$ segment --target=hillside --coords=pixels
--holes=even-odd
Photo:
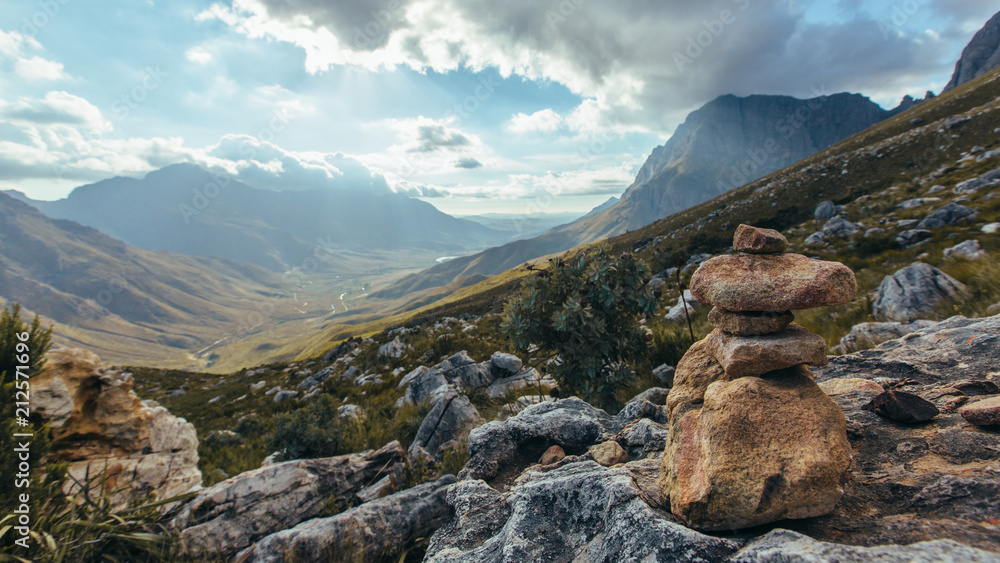
[[[77,221],[136,247],[247,262],[280,272],[302,265],[319,248],[330,257],[322,266],[338,274],[359,273],[360,268],[343,251],[395,251],[413,249],[445,254],[477,249],[508,240],[508,235],[467,220],[458,219],[442,213],[428,203],[386,190],[311,189],[280,192],[258,189],[189,164],[176,164],[150,173],[140,179],[118,177],[77,188],[62,201],[28,201],[50,217]]]
[[[515,242],[429,268],[379,292],[376,296],[392,298],[444,285],[473,275],[492,275],[538,257],[566,250],[575,246],[640,228],[658,219],[691,207],[734,188],[792,164],[893,115],[913,105],[913,100],[906,100],[896,110],[886,111],[862,95],[842,93],[805,100],[784,96],[755,95],[743,98],[730,95],[717,98],[691,114],[664,145],[653,150],[632,184],[617,202],[598,209],[571,223],[557,227],[535,238]]]

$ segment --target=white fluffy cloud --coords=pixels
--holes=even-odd
[[[85,99],[64,91],[49,91],[42,99],[23,97],[12,103],[0,107],[0,116],[13,123],[31,128],[64,125],[83,128],[98,129],[105,123],[100,110]]]
[[[506,123],[504,127],[507,131],[518,134],[538,132],[552,132],[558,130],[560,126],[563,122],[563,118],[558,113],[551,109],[544,109],[528,115],[520,112],[516,114]]]

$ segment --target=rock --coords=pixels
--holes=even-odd
[[[256,391],[261,389],[266,385],[266,381],[262,380],[258,382],[249,386],[250,387],[250,391]]]
[[[274,394],[274,403],[280,403],[292,398],[298,395],[298,391],[282,390]]]
[[[960,415],[967,421],[972,424],[980,426],[1000,425],[1000,397],[993,397],[962,406],[959,410]]]
[[[958,194],[965,194],[974,193],[983,187],[989,184],[990,182],[982,178],[977,177],[955,184],[954,192]]]
[[[283,390],[281,388],[280,386],[276,386],[265,392],[265,396],[269,396],[274,395]]]
[[[867,322],[854,325],[849,333],[843,337],[834,349],[840,355],[859,350],[871,348],[886,341],[901,337],[936,324],[934,321],[924,320],[916,320],[911,322]]]
[[[338,418],[345,418],[351,420],[358,420],[364,417],[365,413],[364,409],[358,405],[350,404],[345,404],[338,407]]]
[[[326,381],[334,372],[334,367],[329,366],[308,377],[298,385],[297,389],[301,391],[311,389]]]
[[[994,234],[1000,232],[1000,222],[994,222],[985,225],[980,229],[982,233],[990,234]]]
[[[399,480],[398,476],[402,471],[389,475],[387,475],[371,485],[362,489],[355,494],[355,498],[361,503],[370,502],[387,496],[397,491],[399,486],[398,482]]]
[[[514,355],[504,353],[497,351],[491,357],[490,362],[494,368],[495,368],[510,375],[518,373],[521,369],[523,363],[521,359]]]
[[[502,406],[495,420],[504,421],[531,406],[545,402],[552,402],[557,399],[549,395],[522,395],[512,402]]]
[[[758,228],[742,224],[735,230],[733,247],[734,251],[756,254],[779,253],[784,252],[788,245],[786,238],[779,232],[773,229]]]
[[[604,441],[620,429],[613,419],[604,412],[574,397],[530,406],[513,417],[503,421],[492,421],[471,431],[468,442],[470,458],[460,475],[460,479],[482,479],[502,486],[527,466],[535,462],[544,451],[553,445],[559,445],[568,453],[582,452],[591,445]]]
[[[590,447],[589,451],[594,461],[603,466],[609,467],[630,461],[628,455],[620,445],[616,441],[610,440]]]
[[[402,356],[408,349],[412,349],[412,347],[401,342],[399,335],[397,335],[389,342],[379,347],[378,352],[378,359],[398,358]]]
[[[930,230],[922,229],[910,229],[902,232],[896,237],[895,242],[899,245],[905,248],[909,248],[932,238],[933,234]]]
[[[459,395],[455,392],[449,392],[436,400],[433,407],[423,421],[408,451],[409,459],[414,460],[421,456],[440,461],[446,446],[453,445],[475,427],[484,423],[479,413],[466,396]]]
[[[545,451],[539,459],[539,465],[550,465],[560,461],[566,457],[565,451],[559,445],[553,445]]]
[[[103,365],[97,355],[83,349],[55,349],[47,354],[47,369],[30,379],[31,397],[31,414],[50,424],[52,442],[49,456],[52,460],[68,462],[68,478],[63,488],[66,494],[73,494],[81,490],[81,484],[97,479],[95,486],[110,491],[113,504],[120,507],[135,499],[144,499],[152,495],[161,500],[183,494],[201,485],[202,475],[198,467],[198,440],[194,426],[153,401],[143,401],[133,392],[133,378],[119,369]]]
[[[925,197],[923,198],[916,198],[907,200],[897,205],[897,208],[904,210],[924,205],[928,203],[940,201],[941,198],[937,197]]]
[[[862,408],[885,418],[906,423],[916,423],[930,420],[939,414],[937,407],[932,403],[916,395],[900,391],[890,390],[878,395]]]
[[[942,91],[950,90],[987,73],[1000,65],[1000,15],[994,14],[975,34],[963,50],[961,56],[956,64],[951,78]]]
[[[643,452],[661,452],[665,449],[669,431],[667,426],[654,421],[648,418],[641,418],[631,423],[615,436],[615,441],[623,442],[630,448],[639,448]],[[656,472],[658,477],[659,469],[657,465]]]
[[[812,333],[797,324],[793,323],[782,332],[753,337],[735,336],[718,329],[709,334],[705,339],[706,349],[721,365],[729,379],[741,377],[757,375],[802,364],[821,366],[827,364],[826,344],[822,337]]]
[[[922,541],[908,545],[885,545],[865,547],[818,541],[809,537],[789,530],[777,529],[753,540],[729,560],[735,563],[793,562],[800,563],[824,563],[834,561],[841,563],[901,563],[947,561],[960,561],[972,563],[996,563],[998,555],[949,540]]]
[[[740,546],[732,540],[703,535],[675,523],[647,503],[647,492],[638,488],[629,464],[608,469],[590,460],[566,465],[545,473],[529,471],[521,477],[513,490],[504,495],[480,480],[460,481],[448,491],[448,502],[454,509],[453,517],[434,534],[424,560],[428,563],[519,563],[531,561],[722,561]]]
[[[916,262],[884,278],[877,291],[873,306],[873,315],[877,318],[894,321],[908,322],[933,314],[941,301],[957,301],[967,289],[964,285],[933,266],[920,262]]]
[[[988,315],[996,315],[1000,314],[1000,302],[994,304],[987,307],[986,311]]]
[[[755,311],[784,311],[845,304],[853,300],[858,290],[854,274],[850,269],[840,263],[814,260],[798,254],[787,253],[778,255],[723,255],[708,260],[696,271],[691,280],[691,291],[699,302],[736,312]]]
[[[674,367],[665,364],[663,364],[653,369],[653,374],[664,386],[668,387],[672,386],[674,377]]]
[[[676,323],[686,323],[688,318],[693,316],[698,309],[700,304],[689,289],[684,289],[684,300],[679,297],[675,305],[669,309],[665,316],[666,320]],[[685,313],[685,305],[687,309],[687,313]]]
[[[952,202],[950,202],[932,213],[926,217],[917,224],[917,229],[932,229],[948,225],[953,225],[961,221],[974,218],[977,214],[975,211],[965,206]]]
[[[986,254],[982,249],[978,240],[972,240],[965,241],[950,248],[944,250],[943,254],[945,258],[959,257],[970,260],[974,260],[986,257]]]
[[[636,420],[646,418],[664,423],[668,421],[664,402],[670,390],[663,388],[651,388],[629,401],[614,418],[618,426],[622,427]]]
[[[207,447],[212,448],[239,445],[242,441],[242,436],[234,431],[228,430],[216,430],[209,433],[204,439],[204,443]]]
[[[179,531],[184,550],[191,556],[206,559],[228,557],[263,537],[296,525],[319,515],[330,498],[345,504],[361,489],[402,466],[405,455],[398,442],[394,441],[379,450],[321,459],[286,461],[240,474],[201,491],[181,509],[170,525]]]
[[[814,210],[814,215],[817,220],[824,221],[831,219],[837,212],[837,206],[831,201],[821,201]]]
[[[842,216],[835,216],[828,220],[823,226],[820,231],[825,238],[830,237],[841,237],[851,235],[857,233],[859,229],[856,225],[848,221]]]
[[[884,388],[877,383],[866,379],[856,378],[843,378],[839,379],[833,379],[818,383],[818,387],[831,397],[852,393],[865,393],[880,394],[884,392]]]
[[[313,519],[286,530],[267,536],[242,553],[237,560],[241,563],[281,563],[287,561],[331,561],[331,554],[350,555],[350,561],[371,562],[398,560],[418,538],[427,537],[450,517],[451,510],[446,501],[448,491],[455,481],[454,476],[447,475],[432,483],[426,483],[361,505],[331,517]]]
[[[866,238],[879,234],[885,233],[885,229],[876,227],[874,228],[870,228],[865,231],[864,236]]]
[[[550,390],[558,386],[555,380],[548,376],[542,377],[535,369],[523,369],[514,375],[494,380],[485,387],[485,392],[491,399],[502,399],[510,393],[528,387],[536,388],[536,386],[546,391]],[[507,373],[505,370],[500,373]]]
[[[672,512],[689,526],[697,529],[716,530],[746,528],[786,518],[804,518],[826,514],[833,510],[843,493],[842,479],[850,465],[852,449],[846,438],[844,416],[840,409],[817,385],[804,367],[798,366],[757,377],[743,377],[729,381],[721,379],[708,384],[701,404],[693,397],[671,410],[670,434],[663,458],[660,485],[662,498],[669,498]],[[679,382],[671,391],[670,405]]]
[[[425,401],[433,402],[438,398],[450,391],[455,390],[457,386],[450,383],[446,377],[443,370],[436,368],[432,368],[421,372],[410,381],[404,399],[405,402],[411,404],[419,404]]]
[[[734,312],[714,307],[709,313],[708,320],[715,327],[730,334],[741,336],[754,336],[770,334],[782,331],[795,319],[791,311],[779,312]]]
[[[421,365],[416,368],[403,377],[399,383],[397,388],[403,388],[410,384],[413,380],[421,375],[430,368]]]

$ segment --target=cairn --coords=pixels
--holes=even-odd
[[[811,259],[798,254],[786,253],[787,241],[778,231],[742,225],[735,232],[733,249],[741,254],[719,256],[704,262],[691,279],[691,290],[697,300],[713,307],[708,318],[716,330],[690,348],[677,366],[673,387],[667,399],[670,430],[662,465],[660,488],[674,515],[691,527],[706,530],[739,529],[784,519],[818,516],[830,512],[843,494],[842,481],[850,464],[851,452],[842,411],[817,385],[807,367],[827,364],[825,340],[794,323],[793,310],[847,304],[858,292],[854,273],[842,264]]]

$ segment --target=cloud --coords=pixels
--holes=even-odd
[[[480,168],[484,165],[479,160],[474,158],[469,157],[467,158],[462,158],[455,162],[455,167],[462,169],[473,169]]]
[[[410,197],[440,198],[449,197],[451,192],[440,187],[424,184],[402,181],[395,184],[394,191]]]
[[[0,55],[11,58],[16,58],[22,55],[25,47],[29,47],[35,49],[42,49],[40,43],[32,37],[24,35],[16,31],[5,32],[0,29]]]
[[[407,120],[399,121],[399,130],[411,145],[410,152],[435,152],[439,150],[452,150],[471,146],[472,142],[467,136],[456,129],[452,129],[440,123],[434,122],[425,118],[414,120]]]
[[[83,98],[63,91],[50,91],[41,99],[24,97],[12,104],[0,108],[0,115],[18,125],[39,126],[65,125],[96,129],[101,128],[105,122],[99,109]]]
[[[528,115],[521,113],[515,114],[504,126],[505,130],[510,132],[519,134],[535,132],[552,132],[557,130],[563,122],[563,118],[556,112],[551,109],[544,109]]]
[[[63,64],[45,59],[38,56],[34,56],[30,58],[19,58],[15,64],[15,72],[21,77],[31,81],[50,81],[66,79],[70,77],[65,73]]]
[[[465,185],[448,188],[449,194],[453,197],[507,199],[534,199],[564,196],[605,195],[619,195],[632,183],[637,162],[626,161],[618,165],[591,170],[578,170],[566,172],[557,172],[549,171],[543,174],[511,174],[505,180],[476,185]]]
[[[322,0],[233,0],[231,7],[216,3],[199,17],[220,20],[250,37],[275,39],[296,45],[304,51],[306,70],[319,73],[335,65],[355,65],[373,69],[399,67],[439,71],[495,69],[503,76],[517,75],[531,80],[559,82],[584,99],[579,108],[565,119],[568,126],[578,131],[612,130],[669,133],[686,114],[717,95],[763,93],[805,95],[822,84],[829,91],[862,91],[884,96],[904,94],[915,79],[950,69],[946,43],[921,33],[884,37],[875,18],[862,11],[830,24],[807,18],[801,5],[783,0],[724,0],[701,3],[678,0],[658,2],[538,2],[534,0],[511,0],[501,3],[484,0],[363,0],[333,3]],[[929,10],[946,11],[950,8],[938,0]]]
[[[202,65],[207,64],[213,61],[213,55],[201,47],[192,47],[185,52],[185,58],[189,61]]]

